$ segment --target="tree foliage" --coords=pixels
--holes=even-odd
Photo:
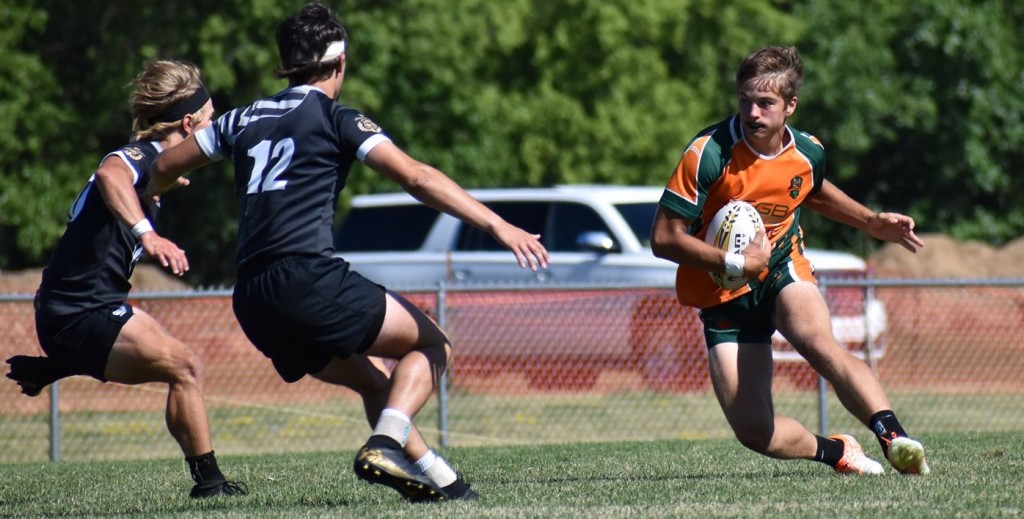
[[[875,207],[907,212],[917,218],[921,230],[999,244],[1024,234],[1024,210],[1021,205],[1024,161],[1024,99],[1018,93],[1024,74],[1024,55],[1018,28],[1024,26],[1024,5],[1009,0],[908,2],[812,0],[799,4],[797,18],[817,21],[802,46],[810,66],[799,122],[818,132],[827,145],[833,178],[855,198]],[[850,231],[821,233],[827,245],[842,246],[849,243]]]
[[[48,243],[61,232],[64,217],[77,188],[67,182],[70,174],[83,160],[74,154],[65,129],[73,123],[72,107],[62,98],[60,85],[46,62],[36,53],[19,49],[24,41],[43,31],[48,19],[46,12],[30,5],[20,4],[0,7],[0,47],[10,50],[0,54],[0,130],[5,137],[0,142],[0,266],[17,265],[39,260],[47,250]]]
[[[1021,179],[1024,103],[1018,93],[1024,69],[1018,28],[1024,25],[1024,5],[1010,0],[931,0],[924,2],[809,0],[603,0],[348,0],[333,2],[350,34],[348,75],[339,101],[367,112],[411,155],[438,166],[466,187],[592,183],[663,184],[691,135],[735,110],[733,76],[739,60],[751,50],[767,44],[796,44],[805,57],[806,79],[794,125],[821,137],[829,152],[829,177],[855,197],[875,207],[908,212],[920,221],[922,229],[1000,243],[1024,233],[1024,192]],[[273,34],[276,22],[302,5],[297,1],[254,0],[135,2],[125,1],[0,0],[0,118],[9,138],[0,142],[0,269],[42,265],[62,230],[67,207],[103,155],[129,137],[128,83],[147,58],[174,57],[199,63],[220,112],[283,88],[271,72],[278,62]],[[166,196],[162,229],[191,253],[193,285],[231,283],[236,215],[230,167],[220,163],[193,176],[193,186]],[[355,167],[345,194],[398,189],[365,167]],[[813,245],[856,248],[856,235],[813,219],[808,225],[836,232],[810,233]]]

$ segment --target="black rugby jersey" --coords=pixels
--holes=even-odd
[[[140,243],[109,209],[96,183],[94,173],[69,209],[66,231],[58,242],[49,264],[43,271],[40,292],[40,310],[59,315],[66,315],[125,301],[131,286],[129,279],[134,268],[143,253]],[[132,142],[106,155],[104,160],[113,155],[123,160],[133,173],[136,194],[141,196],[150,178],[150,169],[162,149],[159,142]],[[143,212],[154,223],[156,216],[147,204],[141,203]]]
[[[199,147],[211,159],[230,158],[234,165],[236,193],[238,199],[239,229],[236,262],[240,268],[251,262],[261,262],[287,255],[330,255],[334,251],[332,231],[338,196],[344,186],[353,162],[364,158],[376,145],[390,140],[374,122],[354,109],[340,105],[315,87],[305,85],[287,89],[275,95],[225,113],[210,126],[196,134]]]

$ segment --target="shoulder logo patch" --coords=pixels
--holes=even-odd
[[[801,177],[796,176],[791,179],[789,186],[789,196],[793,199],[797,199],[799,196],[803,181]]]
[[[142,150],[135,146],[129,146],[124,148],[124,152],[130,159],[135,160],[139,160],[143,159],[144,155]]]
[[[367,117],[361,114],[356,117],[355,121],[357,126],[361,131],[371,133],[380,133],[382,130],[377,124]]]

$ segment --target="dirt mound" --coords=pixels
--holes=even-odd
[[[958,242],[946,236],[937,234],[920,235],[926,246],[915,254],[910,253],[897,244],[887,244],[868,260],[876,277],[955,278],[977,278],[1024,277],[1024,237],[1019,238],[1000,248],[976,241]]]
[[[136,267],[130,280],[133,286],[132,292],[152,292],[185,291],[192,290],[191,286],[162,268],[152,264],[140,263]],[[0,294],[34,294],[40,284],[42,268],[17,271],[6,271],[0,272]]]

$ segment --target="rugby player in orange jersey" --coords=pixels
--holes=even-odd
[[[775,414],[771,394],[773,366],[771,336],[777,329],[821,376],[831,383],[844,407],[876,434],[886,458],[901,473],[924,474],[929,471],[922,444],[906,435],[877,377],[868,366],[845,350],[833,337],[829,309],[817,286],[811,263],[803,256],[803,239],[798,217],[804,207],[888,242],[898,243],[912,252],[925,244],[914,234],[914,219],[898,213],[878,213],[855,201],[824,178],[825,156],[822,144],[812,136],[786,125],[797,107],[804,66],[797,50],[791,47],[765,47],[744,58],[736,75],[739,112],[700,132],[689,144],[668,182],[652,227],[653,254],[678,263],[676,292],[682,305],[699,308],[708,350],[710,376],[721,407],[738,440],[749,449],[773,458],[816,460],[842,473],[881,474],[882,465],[866,456],[852,435],[818,436],[792,418]],[[730,200],[749,201],[761,214],[766,227],[741,254],[731,254],[703,242],[710,221],[717,211]],[[716,286],[707,273],[713,271],[745,276],[750,282],[733,291]],[[771,247],[761,248],[765,239]]]

